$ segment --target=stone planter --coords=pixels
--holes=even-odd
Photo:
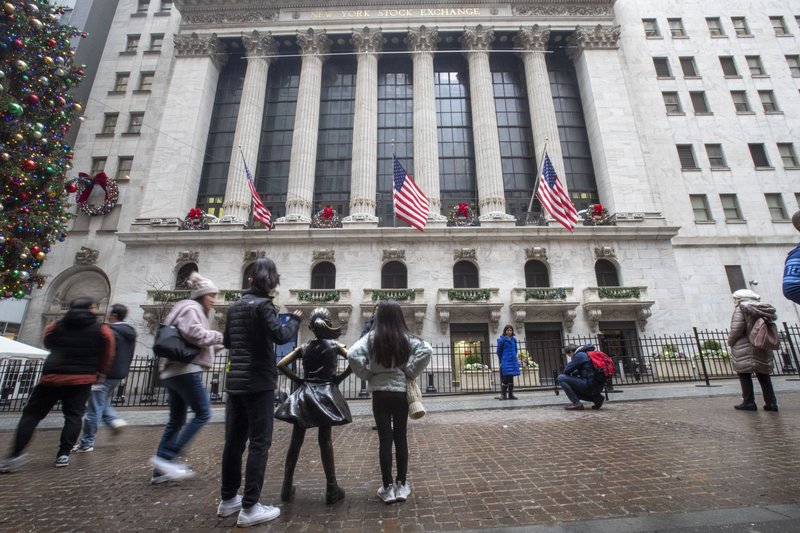
[[[523,387],[537,387],[541,385],[540,378],[539,369],[529,368],[520,368],[520,376],[516,380],[518,386]]]
[[[489,370],[462,370],[460,377],[460,385],[462,391],[481,392],[488,392],[492,390],[492,372]]]
[[[707,374],[709,377],[730,376],[735,375],[735,372],[732,367],[730,358],[714,357],[703,357]],[[696,358],[697,372],[702,376],[702,366],[700,360]]]
[[[660,359],[655,361],[655,367],[656,375],[661,379],[680,379],[693,378],[694,374],[691,362],[685,359]]]

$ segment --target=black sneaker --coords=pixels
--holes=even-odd
[[[69,466],[69,462],[70,458],[69,455],[62,455],[58,456],[55,462],[54,466],[58,468],[61,468]]]
[[[600,395],[594,399],[594,403],[592,407],[593,410],[599,410],[602,406],[605,400],[605,398],[602,394]]]

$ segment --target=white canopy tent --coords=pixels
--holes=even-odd
[[[5,359],[17,358],[36,359],[43,359],[50,353],[46,350],[40,349],[29,345],[0,336],[0,358]]]

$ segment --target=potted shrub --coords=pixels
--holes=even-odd
[[[654,361],[656,373],[660,379],[680,379],[693,377],[693,369],[690,358],[687,357],[683,351],[679,351],[678,346],[668,343],[661,346],[661,350]]]
[[[525,350],[519,350],[517,354],[520,366],[520,381],[519,385],[524,386],[540,386],[541,382],[540,381],[539,367],[538,363],[534,362],[529,353]]]
[[[729,352],[723,349],[720,343],[715,340],[706,340],[701,345],[701,354],[706,372],[709,377],[734,375],[735,373],[731,365]],[[702,367],[698,360],[698,372],[702,371]]]
[[[460,382],[462,391],[491,391],[491,371],[487,365],[483,364],[480,354],[468,355],[465,359],[465,363],[461,371],[460,378]]]

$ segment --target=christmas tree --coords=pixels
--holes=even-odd
[[[13,0],[0,3],[0,298],[22,298],[34,288],[44,286],[44,279],[38,271],[55,241],[65,240],[69,213],[68,194],[77,188],[67,177],[73,152],[64,139],[74,117],[83,110],[68,92],[78,84],[84,73],[82,68],[73,64],[74,51],[70,40],[82,34],[74,28],[58,24],[63,8],[52,5],[49,0]]]

